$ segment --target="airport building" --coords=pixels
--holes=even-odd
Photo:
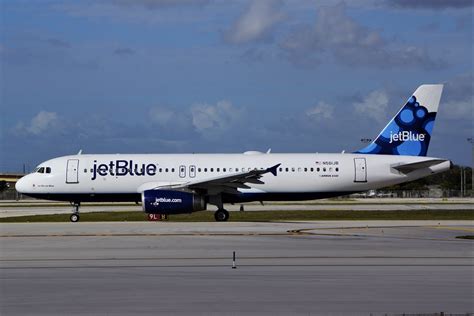
[[[0,173],[0,199],[3,200],[15,200],[27,198],[18,193],[15,189],[15,184],[17,180],[24,176],[24,174],[16,173]]]

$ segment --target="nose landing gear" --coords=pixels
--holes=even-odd
[[[70,221],[75,223],[76,221],[77,223],[80,219],[79,213],[80,203],[78,202],[74,202],[70,204],[74,205],[73,206],[73,214],[70,215]]]

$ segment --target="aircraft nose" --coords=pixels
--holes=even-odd
[[[26,193],[26,192],[28,188],[27,182],[28,182],[26,178],[28,177],[26,176],[25,176],[21,178],[16,182],[15,187],[16,191],[20,193]]]

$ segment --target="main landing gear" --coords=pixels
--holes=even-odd
[[[74,222],[78,222],[80,218],[79,214],[79,210],[80,204],[79,202],[71,202],[71,203],[73,206],[73,214],[70,215],[70,221],[76,223]]]
[[[227,221],[229,218],[229,212],[226,210],[222,208],[217,210],[214,215],[216,221]]]

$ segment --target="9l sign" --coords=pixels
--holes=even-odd
[[[147,214],[148,220],[151,221],[163,221],[168,219],[168,216],[165,214]]]

